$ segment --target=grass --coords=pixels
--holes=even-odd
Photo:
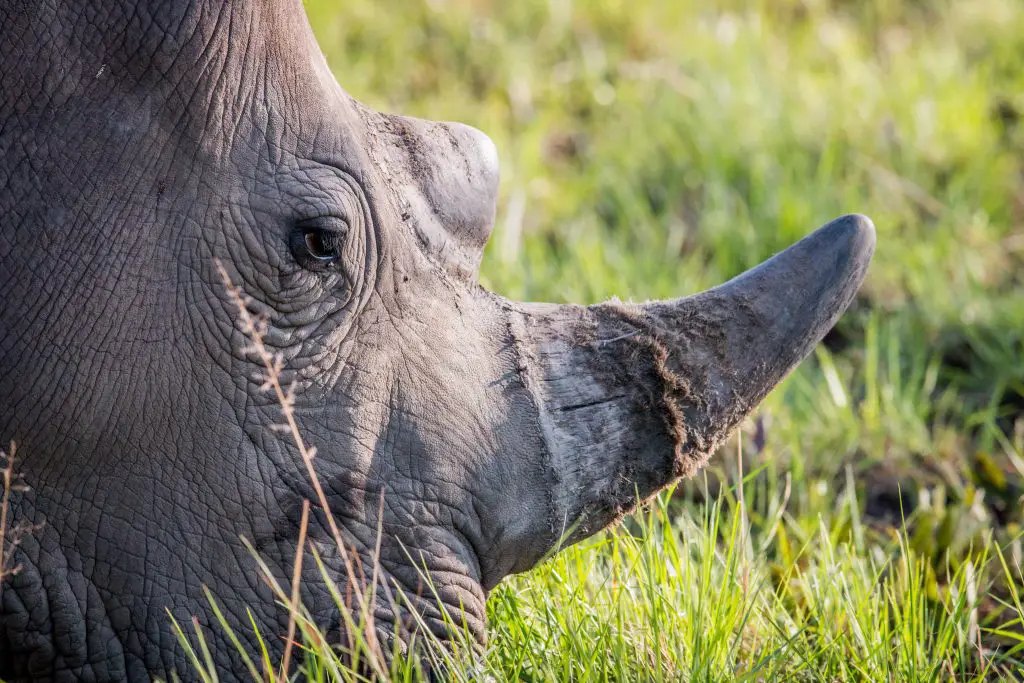
[[[16,486],[14,461],[16,457],[16,444],[12,441],[7,451],[0,451],[0,505],[0,595],[2,595],[3,586],[6,579],[17,571],[17,567],[13,565],[10,557],[13,553],[8,551],[9,546],[8,541],[9,526],[8,519],[11,496]],[[13,551],[13,539],[10,545]],[[12,529],[11,535],[12,539],[14,534]]]
[[[855,210],[872,216],[878,228],[878,248],[868,281],[852,309],[811,359],[776,390],[703,475],[662,495],[646,511],[498,586],[489,599],[490,643],[481,661],[448,659],[453,680],[591,681],[848,680],[875,681],[1024,680],[1024,589],[1021,530],[1024,519],[1024,7],[1018,0],[632,0],[429,0],[306,0],[311,20],[338,79],[352,95],[382,110],[473,124],[493,136],[502,157],[503,177],[496,229],[480,272],[483,284],[511,298],[590,303],[613,295],[638,299],[681,296],[717,284],[764,259],[834,216]],[[277,586],[277,598],[292,611],[300,644],[290,657],[313,680],[361,680],[322,640],[287,586]],[[419,680],[415,662],[378,663],[381,645],[358,639],[347,647],[384,679]],[[182,642],[207,680],[217,680],[192,625],[181,625]],[[250,661],[253,679],[275,679],[281,662]],[[355,609],[353,632],[366,625],[366,610]]]
[[[682,483],[632,519],[498,586],[489,600],[490,644],[481,662],[449,661],[450,677],[533,681],[716,680],[1024,680],[1021,526],[1024,522],[1024,55],[1024,6],[1014,0],[592,1],[354,0],[341,9],[329,0],[307,0],[307,10],[337,77],[354,96],[382,110],[473,124],[492,135],[502,156],[503,178],[497,225],[480,274],[485,285],[511,298],[592,302],[614,295],[637,299],[677,297],[717,284],[762,260],[838,214],[859,210],[876,220],[879,245],[867,283],[852,309],[818,351],[771,396],[702,477]],[[357,680],[301,618],[301,667],[313,680]],[[401,662],[382,676],[414,681],[419,674]]]

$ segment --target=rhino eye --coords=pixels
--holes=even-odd
[[[325,217],[300,222],[296,225],[291,237],[291,247],[293,255],[300,264],[308,269],[321,271],[330,268],[340,261],[349,225],[339,218]]]
[[[307,250],[311,256],[319,260],[334,260],[338,255],[336,241],[333,234],[320,230],[312,230],[305,233],[304,239]]]

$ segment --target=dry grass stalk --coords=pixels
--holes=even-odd
[[[0,472],[2,479],[2,498],[0,498],[0,595],[2,593],[5,580],[16,574],[20,571],[20,566],[12,564],[14,550],[24,536],[36,528],[32,526],[10,524],[11,496],[16,492],[29,489],[21,481],[21,477],[15,473],[16,443],[11,441],[7,452],[0,450],[0,463],[4,464]]]
[[[319,505],[323,511],[333,539],[342,559],[351,591],[358,605],[365,627],[364,637],[371,656],[371,664],[378,674],[383,674],[382,664],[385,660],[373,626],[376,597],[377,564],[374,560],[374,583],[369,601],[361,590],[366,578],[360,565],[358,573],[329,505],[314,465],[316,448],[306,444],[296,421],[294,411],[294,383],[285,388],[282,382],[283,358],[280,354],[273,354],[267,349],[264,340],[268,327],[267,321],[250,313],[248,305],[250,301],[241,288],[233,283],[227,270],[218,258],[214,262],[229,297],[237,309],[241,330],[250,342],[242,351],[255,357],[265,367],[260,390],[273,392],[286,423],[274,426],[275,430],[290,435],[298,450]],[[301,570],[301,560],[308,521],[308,502],[304,507],[303,522],[292,580],[292,592],[290,602],[289,634],[285,655],[289,657],[294,636],[298,592],[296,578]],[[282,676],[287,676],[287,666],[282,666]],[[378,554],[380,540],[378,536],[377,545]]]
[[[16,452],[16,445],[12,440],[8,453],[0,452],[0,458],[6,462],[2,471],[3,481],[2,499],[0,499],[0,593],[3,589],[3,583],[7,576],[14,573],[17,568],[8,569],[9,558],[6,550],[7,544],[8,513],[10,504],[10,498],[13,486],[13,471]]]
[[[279,679],[286,680],[289,672],[291,654],[294,644],[296,628],[296,615],[299,608],[299,594],[301,574],[308,522],[310,505],[308,500],[304,500],[299,532],[299,539],[297,544],[291,584],[291,600],[289,612],[289,621],[284,654],[282,660]]]

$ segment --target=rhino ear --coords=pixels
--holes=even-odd
[[[391,179],[401,201],[401,220],[410,228],[429,257],[452,274],[462,279],[475,280],[483,252],[493,228],[499,177],[499,167],[496,148],[488,136],[476,129],[457,123],[441,123],[396,116],[383,116],[382,132],[389,141]]]

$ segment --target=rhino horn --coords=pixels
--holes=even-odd
[[[609,302],[587,307],[543,304],[514,305],[510,311],[512,334],[518,348],[520,374],[536,405],[553,479],[553,507],[566,528],[576,525],[569,541],[589,535],[678,477],[693,475],[735,426],[820,342],[850,303],[863,280],[875,246],[875,230],[869,218],[851,214],[832,221],[783,252],[721,286],[683,299],[636,304]]]

